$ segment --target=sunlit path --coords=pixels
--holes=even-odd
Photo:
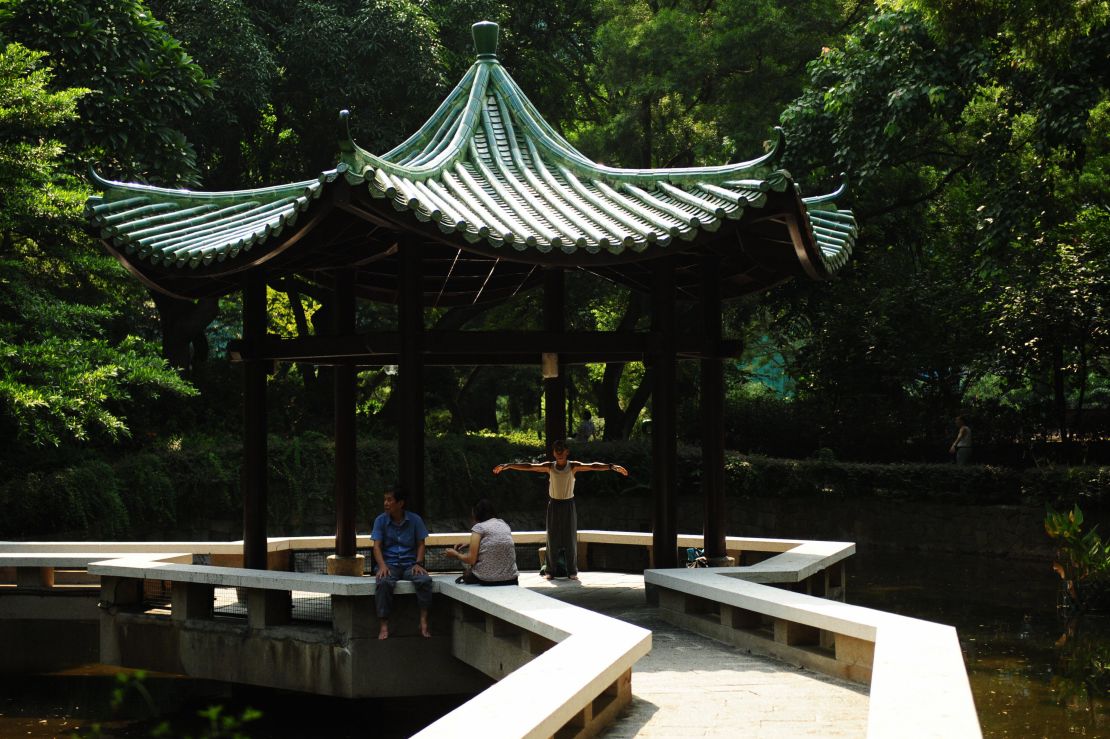
[[[633,705],[601,735],[607,737],[798,737],[865,737],[869,704],[867,688],[758,656],[672,626],[658,617],[655,608],[646,604],[642,575],[601,572],[582,572],[580,584],[565,580],[547,582],[534,573],[522,574],[521,584],[538,592],[607,614],[653,631],[652,651],[633,667]]]

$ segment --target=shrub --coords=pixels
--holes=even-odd
[[[160,536],[168,529],[201,533],[214,521],[237,521],[242,515],[240,484],[242,445],[238,435],[195,435],[124,454],[113,462],[70,458],[62,469],[25,473],[0,484],[0,537],[15,538],[70,536],[98,538]],[[834,495],[840,498],[876,497],[983,504],[1045,503],[1069,509],[1074,502],[1097,508],[1110,486],[1110,467],[1061,467],[1019,470],[981,465],[921,464],[870,464],[837,461],[828,455],[821,459],[795,460],[730,453],[726,458],[726,485],[730,497],[797,498]],[[546,454],[541,444],[527,437],[507,438],[473,435],[446,435],[427,439],[425,449],[425,514],[432,519],[464,521],[475,500],[488,496],[501,511],[540,508],[547,485],[544,476],[509,472],[495,478],[490,471],[498,462],[543,460]],[[269,437],[268,524],[273,536],[325,532],[334,520],[334,455],[331,437],[308,431],[295,436]],[[571,451],[573,460],[619,462],[631,471],[628,479],[610,473],[590,476],[589,496],[633,499],[650,498],[652,466],[651,442],[638,440],[575,443]],[[397,482],[397,440],[364,436],[357,445],[357,526],[363,531],[380,509],[380,493]],[[678,446],[677,489],[685,494],[700,495],[701,455],[698,447]]]
[[[129,529],[128,511],[121,497],[117,477],[111,465],[99,460],[91,460],[46,473],[31,473],[7,481],[0,490],[0,506],[5,514],[0,521],[0,537],[54,537],[61,536],[107,540],[125,536]]]

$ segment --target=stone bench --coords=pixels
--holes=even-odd
[[[87,569],[90,563],[102,560],[126,557],[126,553],[114,552],[110,553],[70,552],[0,552],[0,581],[12,580],[18,590],[52,590],[57,583],[57,570],[66,570]],[[168,554],[158,556],[166,560],[180,562],[191,562],[191,554]],[[95,582],[78,580],[82,584],[95,584]]]
[[[264,628],[289,623],[294,592],[331,596],[333,628],[339,634],[364,633],[367,627],[364,622],[373,623],[371,601],[376,591],[376,578],[279,571],[268,571],[221,566],[182,564],[130,556],[120,559],[100,561],[90,565],[89,572],[100,577],[104,602],[114,606],[132,607],[142,602],[143,581],[171,582],[171,617],[175,620],[208,620],[214,617],[214,591],[216,587],[237,589],[246,605],[249,627]],[[398,595],[415,595],[412,582],[400,581],[393,592]]]
[[[647,568],[654,566],[654,539],[651,533],[583,529],[577,532],[577,560],[579,570],[588,570],[590,545],[608,545],[644,548],[647,554]],[[840,542],[810,542],[802,540],[746,537],[726,537],[726,555],[732,563],[740,562],[744,556],[756,554],[760,557],[770,557],[811,545],[827,545],[830,550],[842,551],[846,545]],[[514,540],[518,543],[541,543],[538,553],[541,567],[546,563],[546,532],[514,532]],[[679,563],[685,563],[684,549],[703,547],[703,536],[695,534],[679,534],[676,542],[679,553]],[[789,566],[781,567],[781,572],[793,572]],[[842,556],[846,557],[855,552],[853,548]]]

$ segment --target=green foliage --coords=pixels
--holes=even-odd
[[[260,6],[241,0],[199,3],[194,0],[154,0],[150,6],[216,83],[209,115],[193,118],[182,127],[199,147],[200,164],[207,186],[218,189],[302,179],[336,164],[339,109],[351,109],[352,132],[361,145],[383,152],[417,128],[445,90],[441,61],[443,54],[434,22],[421,4],[407,0],[355,4],[346,0],[304,0]]]
[[[11,0],[0,7],[0,38],[18,41],[30,48],[50,52],[50,61],[62,87],[84,87],[91,91],[78,102],[82,124],[65,130],[63,136],[69,147],[113,174],[127,178],[148,178],[154,182],[173,184],[196,181],[195,153],[182,132],[182,124],[210,99],[211,83],[178,43],[153,16],[141,0]]]
[[[86,339],[49,336],[40,342],[10,341],[0,336],[0,400],[23,441],[38,444],[60,445],[62,438],[85,442],[97,434],[114,440],[127,433],[127,426],[118,408],[135,400],[132,393],[139,390],[140,400],[156,396],[160,392],[195,392],[168,368],[164,360],[153,353],[150,346],[131,336],[113,346],[103,339]]]
[[[113,468],[104,461],[92,460],[46,473],[32,473],[7,479],[0,486],[0,503],[6,512],[0,527],[0,536],[7,538],[42,536],[107,540],[128,538],[130,529],[130,518]]]
[[[187,538],[212,533],[204,527],[231,521],[235,532],[242,514],[239,479],[242,451],[238,437],[191,435],[121,455],[113,463],[81,458],[56,471],[17,474],[0,485],[0,538],[162,539],[168,536]],[[729,454],[725,463],[728,494],[738,498],[805,498],[833,496],[840,501],[876,497],[903,500],[932,500],[972,505],[1047,503],[1051,505],[1104,505],[1110,481],[1109,467],[1059,467],[1019,471],[1000,467],[921,464],[868,464],[840,462],[828,455],[818,459],[796,460]],[[463,522],[476,499],[488,496],[499,510],[540,509],[547,483],[540,475],[508,473],[495,477],[490,472],[497,463],[545,460],[544,448],[534,439],[452,434],[426,440],[424,513],[433,520]],[[310,433],[269,436],[269,525],[271,535],[306,535],[327,532],[334,523],[334,453],[330,437]],[[651,490],[652,458],[650,443],[639,441],[598,441],[573,445],[571,458],[581,461],[618,461],[630,470],[629,478],[605,474],[591,475],[588,485],[591,497],[648,498]],[[381,492],[396,482],[396,440],[366,436],[358,442],[358,527],[364,531],[381,509]],[[700,495],[701,450],[680,444],[678,489]]]
[[[1081,618],[1075,618],[1064,635],[1057,643],[1058,666],[1051,679],[1051,685],[1060,702],[1072,705],[1090,703],[1096,704],[1110,693],[1110,647],[1094,623],[1088,624],[1085,629]]]
[[[205,106],[202,119],[183,122],[189,141],[196,149],[201,181],[210,189],[240,189],[269,175],[267,160],[274,158],[277,152],[260,150],[259,142],[250,142],[244,137],[262,129],[281,73],[271,42],[251,11],[250,4],[241,0],[152,0],[148,4],[155,17],[159,18],[214,83],[211,102]]]
[[[53,130],[74,118],[77,102],[89,91],[78,88],[51,91],[52,74],[43,62],[46,55],[14,43],[6,46],[0,54],[0,232],[56,231],[64,222],[66,213],[72,213],[77,203],[75,193],[58,183],[54,168],[63,150],[58,142],[42,136],[43,132]]]
[[[166,737],[185,739],[248,739],[249,734],[243,732],[244,726],[263,717],[261,711],[248,707],[238,715],[227,713],[222,705],[213,705],[197,711],[196,716],[201,721],[199,729],[195,733],[180,722],[160,721],[149,730],[148,736],[153,738]],[[112,714],[118,716],[124,711],[125,705],[136,695],[141,701],[146,712],[153,717],[158,717],[159,709],[146,685],[147,673],[141,669],[131,672],[122,672],[115,675],[116,686],[113,690],[110,702]],[[94,722],[87,733],[75,734],[76,739],[98,739],[114,735],[105,733],[105,726],[100,722]]]
[[[924,431],[932,419],[951,417],[970,401],[1000,409],[1019,407],[1025,424],[1007,423],[1023,438],[1051,423],[1066,441],[1069,437],[1068,409],[1087,405],[1090,387],[1107,374],[1106,299],[1100,286],[1110,250],[1105,216],[1108,82],[1104,49],[1110,34],[1110,16],[1105,3],[949,3],[923,1],[878,4],[873,13],[809,65],[810,86],[782,115],[788,135],[787,166],[820,175],[847,170],[852,178],[853,205],[865,231],[852,267],[840,282],[815,291],[792,286],[779,295],[790,301],[779,313],[810,316],[811,329],[799,346],[794,335],[781,334],[781,344],[798,346],[790,372],[799,379],[799,394],[820,400],[819,423],[827,437],[844,438],[876,420],[899,419]],[[989,377],[992,393],[984,398],[981,379]],[[845,411],[867,396],[858,413]]]
[[[1110,594],[1110,541],[1103,541],[1095,526],[1084,532],[1084,516],[1077,503],[1069,512],[1057,512],[1049,505],[1046,512],[1045,525],[1046,534],[1056,542],[1057,554],[1053,567],[1062,580],[1070,605],[1081,611],[1093,604],[1096,598],[1104,598]]]
[[[130,404],[166,393],[188,394],[192,390],[159,358],[153,345],[129,334],[122,318],[126,302],[138,293],[137,286],[128,284],[124,290],[114,288],[120,274],[112,259],[91,251],[91,246],[78,229],[79,205],[87,193],[62,172],[62,146],[48,137],[64,122],[73,118],[83,89],[50,90],[53,80],[50,70],[42,66],[45,55],[12,43],[0,55],[0,192],[0,376],[0,427],[13,442],[0,455],[15,455],[27,447],[57,446],[65,442],[117,439],[128,431],[123,412]]]
[[[600,2],[596,7],[601,21],[596,34],[596,72],[578,84],[590,106],[586,125],[579,125],[574,139],[596,157],[625,166],[675,166],[747,159],[760,153],[762,142],[782,105],[802,88],[804,60],[811,58],[832,38],[841,13],[838,3],[819,0],[783,4],[761,0],[730,0],[712,3]]]

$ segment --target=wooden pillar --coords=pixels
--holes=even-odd
[[[335,555],[341,558],[353,558],[356,554],[356,504],[357,500],[356,459],[356,394],[357,370],[353,361],[347,361],[334,367],[334,416],[336,536]],[[335,274],[335,303],[333,307],[333,329],[337,336],[349,336],[355,333],[356,300],[355,295],[355,269],[345,268]]]
[[[566,416],[566,367],[560,362],[558,366],[558,377],[544,378],[545,420],[545,436],[546,448],[549,454],[554,441],[567,437]],[[565,273],[560,267],[546,268],[544,275],[543,312],[544,330],[550,332],[563,332],[565,328]]]
[[[246,568],[267,570],[267,415],[266,386],[269,361],[250,359],[243,362],[244,380],[244,443],[241,488],[243,500],[243,563]],[[266,277],[262,270],[255,269],[247,274],[243,286],[243,340],[256,348],[266,335],[268,318]]]
[[[652,358],[653,379],[652,388],[652,450],[653,456],[652,487],[654,499],[653,534],[654,568],[677,567],[677,516],[676,475],[677,463],[676,428],[675,299],[673,261],[666,257],[655,260],[653,274],[652,329],[661,336],[661,348]]]
[[[712,566],[726,566],[729,562],[726,550],[727,510],[725,499],[724,446],[724,385],[723,364],[720,358],[721,318],[720,259],[713,255],[703,257],[701,279],[704,356],[700,363],[702,457],[703,461],[702,482],[705,515],[703,531],[705,555]]]
[[[406,509],[422,514],[424,510],[423,464],[424,452],[423,344],[424,324],[423,305],[422,248],[414,239],[401,243],[399,279],[398,322],[401,341],[399,363],[399,483],[407,496]]]

